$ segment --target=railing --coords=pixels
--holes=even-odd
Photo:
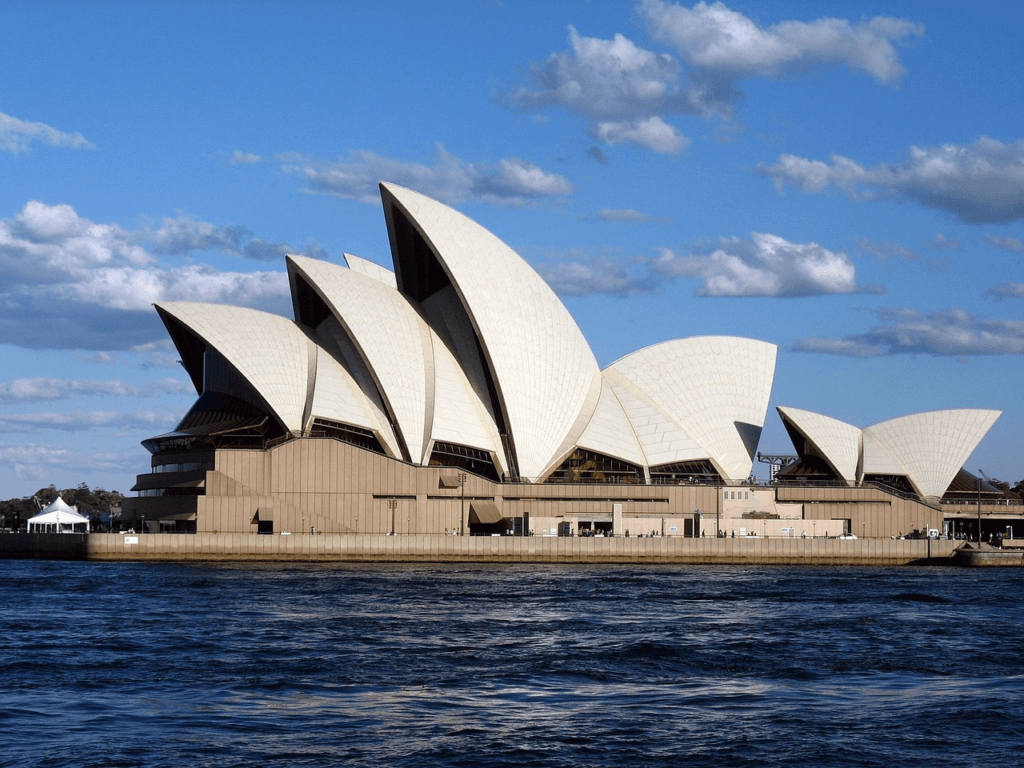
[[[1013,506],[1024,507],[1024,500],[1017,500],[1005,498],[989,499],[982,498],[980,503],[982,507],[991,506],[1006,506],[1011,507]],[[943,499],[941,503],[944,505],[957,506],[962,506],[976,508],[979,503],[977,499],[970,500],[966,499]]]
[[[823,480],[821,481],[791,482],[776,482],[771,484],[772,487],[781,488],[831,488],[874,489],[905,500],[914,501],[933,508],[938,508],[937,504],[926,500],[915,494],[875,481],[866,481],[854,487],[840,481]]]

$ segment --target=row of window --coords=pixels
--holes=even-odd
[[[191,487],[187,488],[153,489],[139,490],[138,497],[187,496],[201,496],[205,495],[205,488],[199,487]]]
[[[154,465],[152,468],[152,473],[182,472],[187,471],[198,471],[196,470],[211,471],[214,469],[214,462],[210,461],[206,462],[172,463]]]

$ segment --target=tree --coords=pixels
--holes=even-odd
[[[102,517],[108,515],[112,507],[119,508],[123,497],[119,491],[108,491],[102,488],[91,489],[84,481],[75,488],[59,490],[53,485],[39,489],[35,494],[18,499],[0,500],[0,529],[9,530],[24,530],[27,520],[36,515],[41,507],[49,506],[59,495],[67,504],[78,507],[78,513],[90,518],[90,527],[94,530],[98,528]]]

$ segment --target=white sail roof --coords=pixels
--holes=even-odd
[[[858,472],[861,462],[861,430],[854,426],[830,417],[804,410],[788,407],[778,406],[777,410],[784,421],[796,429],[813,448],[815,453],[826,461],[840,479],[849,485],[856,484],[860,479]]]
[[[612,364],[605,372],[614,385],[618,375],[639,392],[655,411],[643,423],[633,422],[635,431],[652,466],[701,458],[711,460],[724,479],[735,481],[745,480],[750,474],[757,442],[765,420],[774,372],[777,348],[769,343],[737,337],[705,336],[665,342],[635,352]],[[633,421],[629,406],[623,403]]]
[[[428,328],[406,298],[379,280],[337,265],[292,254],[288,259],[289,268],[298,270],[329,306],[350,337],[373,376],[409,452],[409,459],[415,463],[421,463],[428,439],[428,408],[433,402],[433,375],[428,375],[432,357]]]
[[[604,380],[598,406],[588,426],[578,441],[579,447],[617,458],[642,467],[647,466],[648,462],[634,432],[629,419],[609,380]]]
[[[344,257],[349,267],[352,271],[361,273],[379,280],[393,288],[397,287],[396,277],[393,271],[375,263],[345,252]]]
[[[952,409],[914,414],[886,421],[861,430],[856,427],[820,414],[779,406],[778,410],[783,420],[805,438],[808,444],[801,453],[810,452],[823,458],[846,483],[853,484],[870,475],[904,476],[918,494],[925,498],[941,498],[964,463],[999,416],[999,411],[976,409]]]
[[[500,455],[500,439],[496,428],[451,352],[423,318],[410,300],[381,278],[306,257],[289,256],[289,268],[299,271],[330,307],[337,321],[341,323],[373,377],[391,412],[414,463],[428,464],[433,441],[453,442]]]
[[[398,458],[401,453],[393,432],[380,411],[372,407],[370,400],[364,395],[351,373],[342,366],[323,348],[318,347],[315,378],[310,416],[357,426],[372,431],[388,455]]]
[[[264,405],[276,415],[286,430],[297,432],[303,430],[309,375],[315,360],[315,346],[293,322],[283,317],[248,308],[193,302],[160,302],[156,306],[187,328],[231,363],[264,400]]]
[[[529,479],[539,478],[549,464],[581,434],[597,406],[601,389],[600,373],[595,358],[573,318],[548,285],[513,250],[479,224],[437,201],[397,185],[381,184],[384,199],[400,208],[432,249],[454,287],[473,326],[486,359],[514,444],[520,476]],[[396,259],[399,286],[404,284],[401,261]]]
[[[913,414],[877,424],[864,430],[865,437],[869,436],[892,457],[896,460],[920,495],[926,498],[937,498],[943,495],[956,474],[1001,413],[1000,411],[976,409],[954,409]],[[871,463],[865,455],[865,474],[879,472],[881,465],[873,454]]]

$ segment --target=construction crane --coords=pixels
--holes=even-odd
[[[800,456],[792,455],[764,454],[758,451],[756,459],[760,462],[770,464],[770,482],[774,482],[777,474],[785,467],[796,462]]]

